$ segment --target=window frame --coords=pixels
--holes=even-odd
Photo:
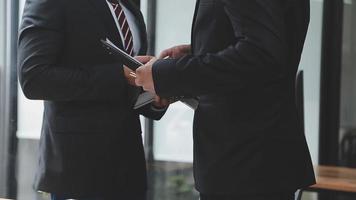
[[[18,11],[19,13],[19,0],[5,0],[4,4],[5,6],[5,12],[3,12],[5,19],[5,45],[4,43],[5,51],[5,62],[0,75],[0,130],[0,146],[2,147],[0,150],[0,158],[4,166],[0,168],[0,187],[1,185],[0,195],[9,198],[16,198],[17,189],[16,174],[17,144],[16,132],[17,130],[17,42],[19,18]]]

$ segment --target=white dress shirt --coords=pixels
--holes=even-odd
[[[119,2],[123,9],[133,37],[133,49],[134,55],[138,55],[141,45],[139,28],[137,22],[136,18],[130,10],[123,4],[122,4],[121,0],[119,0]],[[120,34],[121,39],[123,44],[125,44],[123,34],[119,24],[119,22],[116,16],[114,9],[112,5],[109,1],[106,1],[110,10],[112,14],[117,27]]]

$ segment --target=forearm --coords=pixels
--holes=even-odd
[[[44,66],[37,70],[31,71],[31,74],[27,73],[20,75],[20,81],[24,94],[30,99],[48,100],[57,101],[89,100],[115,100],[125,98],[123,95],[126,88],[125,82],[119,78],[120,71],[120,67],[115,64],[106,64],[108,65],[92,66],[85,65],[84,67],[71,67],[71,69],[67,69],[57,66]]]
[[[216,91],[226,91],[237,90],[247,85],[256,84],[261,84],[281,78],[283,75],[280,64],[276,63],[262,52],[249,46],[243,48],[241,44],[236,48],[232,47],[215,54],[209,54],[202,56],[186,56],[180,59],[158,60],[153,67],[153,76],[155,87],[157,94],[164,97],[177,96],[197,96],[205,94],[216,93]]]

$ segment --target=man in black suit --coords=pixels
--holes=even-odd
[[[193,25],[191,45],[178,46],[164,51],[160,57],[170,56],[172,58],[158,60],[154,58],[144,66],[138,69],[136,83],[143,86],[145,90],[155,92],[161,97],[182,96],[196,96],[199,100],[199,106],[195,112],[194,127],[194,167],[196,186],[203,200],[292,200],[296,189],[312,185],[315,181],[312,165],[301,122],[298,116],[295,101],[295,79],[309,22],[309,0],[198,0]],[[141,61],[148,61],[147,57]]]
[[[145,199],[146,183],[146,172],[140,125],[139,114],[155,119],[160,119],[165,112],[164,105],[159,101],[138,110],[132,109],[137,97],[138,89],[130,84],[134,85],[134,79],[129,76],[129,70],[107,53],[100,43],[100,39],[108,38],[131,55],[145,54],[147,45],[145,25],[139,9],[128,0],[27,0],[24,13],[19,39],[19,76],[21,85],[26,96],[31,99],[45,100],[42,133],[40,143],[40,160],[35,183],[35,188],[40,191],[51,193],[54,200],[70,199],[127,200],[141,200]]]

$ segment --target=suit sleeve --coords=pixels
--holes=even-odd
[[[225,15],[229,18],[236,41],[232,41],[230,45],[220,51],[203,55],[188,55],[178,59],[158,60],[153,67],[153,77],[156,91],[160,96],[165,97],[186,95],[187,96],[195,96],[214,93],[218,91],[231,91],[238,90],[248,85],[255,84],[262,84],[283,78],[286,74],[285,66],[287,57],[286,54],[287,47],[284,32],[284,11],[286,7],[286,3],[281,0],[273,0],[269,1],[261,0],[216,0],[215,3],[222,7]],[[198,35],[207,30],[195,30],[201,31]]]
[[[126,88],[126,83],[120,63],[106,64],[99,65],[89,64],[64,65],[59,62],[63,54],[65,42],[65,12],[61,0],[27,0],[23,17],[22,26],[20,32],[18,48],[18,57],[19,77],[20,83],[25,95],[31,99],[51,100],[56,101],[87,100],[114,100],[122,98],[123,92]]]
[[[138,110],[139,114],[143,115],[145,117],[155,120],[159,120],[163,117],[166,112],[168,108],[156,108],[151,104],[149,104],[143,107]]]

